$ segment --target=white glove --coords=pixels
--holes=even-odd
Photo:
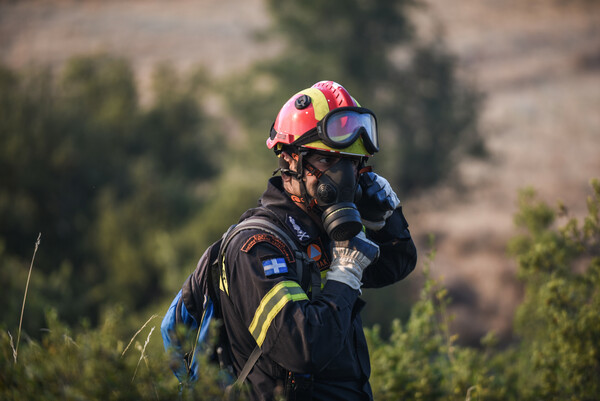
[[[347,241],[334,241],[332,244],[332,262],[330,266],[330,270],[327,274],[327,279],[344,283],[354,289],[359,290],[362,284],[361,280],[364,269],[379,257],[379,246],[373,242],[366,238],[365,234],[362,230],[358,235]]]
[[[361,175],[359,181],[362,188],[362,197],[356,205],[361,215],[361,219],[364,226],[372,230],[377,231],[383,228],[387,219],[392,215],[394,210],[400,205],[400,200],[386,179],[372,172],[368,172]]]

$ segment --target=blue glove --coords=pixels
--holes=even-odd
[[[362,189],[362,196],[357,205],[364,226],[372,230],[377,231],[384,227],[386,221],[400,204],[400,200],[386,179],[372,172],[368,172],[361,175],[359,179],[359,183]]]

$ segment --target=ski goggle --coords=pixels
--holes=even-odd
[[[294,145],[304,145],[319,140],[329,147],[336,149],[343,149],[348,147],[354,143],[358,138],[362,138],[365,148],[369,153],[373,154],[379,151],[378,137],[376,117],[372,111],[368,109],[359,107],[343,107],[332,110],[323,119],[318,122],[316,128],[310,130],[293,142]]]

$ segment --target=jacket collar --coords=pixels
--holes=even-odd
[[[267,209],[275,215],[280,224],[287,228],[289,232],[293,234],[300,244],[306,245],[314,241],[319,237],[326,235],[322,228],[302,209],[298,205],[292,201],[283,188],[283,182],[281,177],[274,177],[269,180],[267,188],[259,200],[259,205]]]

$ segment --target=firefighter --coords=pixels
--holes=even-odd
[[[360,297],[362,288],[376,288],[392,284],[406,277],[416,266],[416,250],[398,199],[387,180],[367,168],[367,162],[379,149],[376,117],[373,112],[360,106],[344,87],[332,81],[321,81],[293,96],[280,109],[266,144],[278,157],[280,175],[270,179],[257,207],[243,213],[240,222],[256,215],[267,219],[286,232],[301,252],[295,254],[282,238],[259,229],[243,230],[233,238],[225,250],[219,288],[219,294],[224,326],[230,348],[229,352],[235,372],[239,374],[254,350],[260,347],[260,356],[248,374],[246,381],[251,389],[251,400],[271,400],[279,396],[292,400],[371,400],[369,355],[361,321],[360,312],[365,303]],[[302,258],[302,273],[298,272],[297,258]]]

